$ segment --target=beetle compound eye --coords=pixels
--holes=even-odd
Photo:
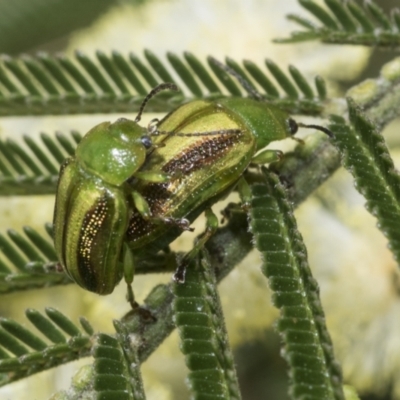
[[[298,126],[299,126],[295,120],[291,118],[289,118],[288,121],[289,129],[291,134],[294,135],[298,130]]]
[[[142,136],[141,138],[141,142],[146,149],[148,149],[152,147],[152,141],[150,137],[148,136]]]

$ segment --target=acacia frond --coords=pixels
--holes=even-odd
[[[62,272],[56,269],[57,258],[52,240],[52,229],[49,223],[46,227],[47,232],[50,236],[50,240],[30,227],[23,227],[24,235],[12,229],[9,229],[6,236],[0,233],[0,294],[51,286],[70,284],[71,280]]]
[[[177,94],[169,92],[160,94],[149,103],[146,111],[161,112],[170,111],[185,102],[194,98],[213,98],[227,96],[244,96],[245,91],[231,79],[227,79],[226,72],[208,60],[208,68],[192,54],[187,52],[181,57],[172,53],[167,53],[167,61],[163,60],[147,49],[144,53],[145,61],[131,52],[127,58],[114,50],[111,56],[97,50],[95,59],[77,51],[74,58],[41,54],[35,57],[25,56],[18,58],[3,56],[0,60],[0,115],[34,115],[90,113],[131,112],[137,111],[144,97],[153,87],[162,82],[174,82],[183,90]],[[326,90],[322,79],[317,76],[314,89],[294,66],[289,69],[292,80],[272,61],[267,60],[266,65],[275,83],[252,61],[244,61],[243,65],[248,74],[233,60],[227,59],[227,63],[241,69],[242,74],[259,89],[266,92],[260,93],[270,102],[281,106],[289,111],[310,114],[318,114],[321,110],[323,100],[326,96]]]
[[[273,292],[273,302],[280,311],[280,318],[278,322],[278,330],[284,339],[285,357],[290,369],[292,398],[328,398],[344,400],[340,368],[334,358],[332,342],[326,327],[324,314],[320,300],[318,284],[312,276],[307,259],[307,252],[293,215],[293,210],[285,190],[277,176],[263,169],[264,180],[252,186],[252,198],[249,211],[250,225],[255,241],[255,246],[263,256],[262,272],[268,278],[270,287]]]
[[[46,316],[33,309],[28,309],[25,315],[46,340],[43,339],[31,330],[12,320],[4,318],[0,318],[0,387],[14,381],[79,358],[88,356],[92,347],[91,338],[93,334],[93,329],[87,320],[81,318],[81,328],[79,328],[63,314],[54,308],[45,308]]]
[[[383,137],[375,128],[372,122],[368,120],[361,110],[352,99],[348,99],[349,115],[351,126],[347,125],[343,118],[333,115],[330,128],[334,134],[333,142],[341,153],[343,164],[354,177],[356,188],[367,200],[366,205],[367,210],[377,218],[379,228],[389,241],[389,246],[396,260],[400,265],[400,177],[399,173],[395,168]]]
[[[279,43],[289,43],[312,40],[320,40],[325,43],[338,44],[346,44],[375,46],[391,48],[400,46],[400,9],[394,8],[390,17],[373,1],[365,1],[360,5],[354,0],[347,1],[339,0],[324,0],[327,9],[322,7],[312,0],[299,0],[299,3],[317,19],[319,24],[297,15],[292,14],[288,15],[288,19],[295,22],[306,30],[292,32],[291,37],[283,39],[274,40]]]
[[[212,398],[222,400],[237,400],[241,399],[234,363],[233,356],[230,349],[220,301],[216,285],[216,280],[206,252],[203,252],[202,256],[188,268],[184,285],[177,283],[173,285],[175,297],[174,304],[176,325],[181,339],[181,350],[185,356],[187,365],[190,371],[188,377],[189,385],[193,398]]]
[[[42,133],[39,139],[34,140],[28,135],[23,136],[23,143],[19,143],[9,138],[5,140],[0,140],[0,195],[6,196],[17,195],[30,195],[51,194],[55,193],[60,166],[66,157],[73,155],[77,144],[81,140],[81,136],[77,131],[72,131],[68,136],[57,131],[54,136]]]

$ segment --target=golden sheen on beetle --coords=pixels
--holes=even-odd
[[[74,281],[87,290],[101,294],[110,294],[121,279],[123,271],[120,265],[121,253],[128,222],[134,208],[147,216],[147,209],[143,208],[140,194],[137,194],[129,182],[144,162],[152,145],[147,129],[138,124],[142,112],[148,100],[160,91],[167,89],[178,90],[175,85],[166,83],[158,86],[150,92],[143,102],[135,121],[122,118],[113,123],[106,122],[98,125],[89,131],[78,145],[74,156],[66,160],[61,166],[58,183],[54,213],[54,239],[57,256],[65,271]],[[152,172],[139,175],[142,180],[163,181],[169,177],[161,173]]]
[[[193,101],[183,105],[172,112],[158,123],[158,131],[170,133],[161,136],[164,146],[155,150],[142,167],[141,171],[161,170],[172,177],[169,181],[161,183],[138,182],[136,188],[147,201],[153,214],[171,218],[187,218],[192,222],[202,211],[234,188],[243,173],[253,160],[253,156],[271,142],[292,136],[297,130],[297,124],[284,112],[268,104],[253,99],[227,98],[215,101]],[[179,229],[163,224],[157,224],[143,218],[135,209],[128,225],[126,241],[134,253],[143,256],[147,253],[151,254],[165,247],[180,234]],[[262,164],[278,159],[275,151],[268,150],[257,156]],[[205,135],[194,135],[195,131]],[[179,133],[187,136],[178,136]]]
[[[213,101],[198,100],[182,105],[161,120],[150,124],[147,129],[139,126],[137,117],[135,121],[120,119],[113,123],[100,124],[87,133],[77,147],[75,155],[64,162],[61,168],[56,198],[54,218],[55,246],[59,260],[68,275],[83,288],[102,295],[111,293],[123,276],[123,249],[125,244],[130,248],[133,256],[142,256],[164,248],[188,226],[187,218],[191,222],[206,208],[234,188],[251,162],[255,160],[264,163],[276,159],[276,152],[270,151],[258,152],[271,142],[289,137],[297,131],[297,124],[284,112],[263,102],[251,99],[227,98]],[[149,96],[143,103],[139,116],[147,101]]]
[[[131,188],[127,181],[144,161],[146,154],[146,149],[135,141],[135,136],[141,137],[143,132],[137,135],[132,126],[133,122],[121,119],[112,124],[108,123],[100,124],[87,133],[78,146],[74,157],[67,160],[61,167],[54,214],[55,246],[60,261],[68,275],[83,288],[101,294],[110,294],[123,275],[118,266],[124,236],[133,207],[131,196]]]

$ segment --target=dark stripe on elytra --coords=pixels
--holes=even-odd
[[[162,171],[173,176],[175,172],[184,175],[191,173],[213,164],[224,155],[236,144],[240,142],[241,138],[241,134],[222,134],[219,136],[214,136],[198,141],[183,151],[179,153],[162,167]],[[175,194],[170,192],[168,183],[148,183],[141,193],[147,201],[153,215],[163,215],[166,210],[166,202]],[[143,219],[137,211],[132,214],[127,231],[127,239],[134,242],[137,239],[151,232],[154,227],[152,223]]]
[[[95,248],[96,240],[99,234],[104,230],[104,226],[107,221],[105,217],[105,214],[113,211],[108,209],[110,205],[106,195],[104,195],[98,200],[92,208],[87,211],[84,217],[80,231],[78,242],[77,257],[77,264],[80,276],[84,282],[85,287],[90,291],[97,291],[98,285],[98,275],[95,270],[96,266],[93,263],[93,258],[92,254],[93,250],[98,251],[100,250]],[[94,223],[96,220],[99,221],[99,217],[102,223]]]
[[[236,144],[241,140],[241,134],[222,134],[219,136],[213,136],[197,142],[190,146],[173,158],[163,166],[162,171],[172,175],[176,172],[188,173],[195,171],[212,164],[232,148]]]

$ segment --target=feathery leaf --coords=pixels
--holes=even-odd
[[[292,209],[286,193],[277,176],[263,169],[265,181],[252,185],[252,198],[249,213],[251,230],[254,235],[256,248],[260,251],[263,257],[262,271],[269,281],[273,294],[273,301],[281,311],[277,329],[283,336],[285,347],[285,358],[290,366],[291,386],[290,392],[294,398],[321,398],[344,399],[341,383],[341,374],[340,369],[334,358],[331,339],[326,328],[324,315],[318,292],[318,285],[312,276],[307,260],[307,252],[297,228]]]
[[[292,20],[306,30],[292,32],[291,37],[283,39],[274,40],[279,43],[290,43],[311,40],[320,40],[325,43],[362,45],[386,47],[398,47],[400,43],[399,21],[397,8],[392,10],[392,18],[386,15],[384,11],[373,0],[363,2],[361,7],[355,0],[344,1],[338,0],[324,0],[328,10],[320,6],[313,0],[299,0],[299,3],[319,21],[320,26],[302,17],[295,15],[288,15],[288,19]]]
[[[55,270],[57,259],[53,243],[36,231],[30,227],[24,227],[24,235],[14,230],[7,230],[8,237],[0,233],[0,294],[10,293],[12,292],[50,286],[70,284],[71,280],[66,275]]]
[[[347,125],[342,117],[333,116],[330,128],[334,134],[333,142],[340,151],[344,165],[354,177],[356,188],[367,200],[366,205],[367,210],[377,218],[379,228],[388,239],[390,248],[397,262],[400,263],[400,243],[399,239],[400,229],[400,176],[395,168],[382,135],[377,132],[372,122],[368,120],[359,107],[349,97],[348,102],[349,116],[352,126]]]
[[[35,140],[25,135],[23,138],[25,143],[18,143],[10,139],[0,140],[0,195],[20,195],[51,194],[55,193],[58,177],[58,171],[63,160],[74,153],[77,143],[81,136],[76,132],[71,132],[69,137],[57,131],[55,138],[43,133]]]
[[[64,315],[55,309],[46,309],[46,314],[51,315],[50,319],[37,311],[29,308],[25,314],[38,331],[52,343],[48,343],[28,328],[12,320],[4,318],[0,318],[0,387],[14,381],[79,358],[88,356],[91,348],[90,336],[86,334]],[[51,319],[64,331],[64,334],[55,326]]]
[[[91,351],[94,361],[92,365],[86,365],[80,369],[72,380],[72,384],[68,391],[62,391],[57,393],[54,397],[55,399],[72,400],[87,398],[102,400],[144,400],[146,399],[140,374],[140,363],[137,356],[137,344],[135,340],[136,335],[127,331],[125,326],[120,321],[114,321],[114,325],[116,329],[117,333],[116,337],[101,333],[94,336],[93,343]]]
[[[173,288],[175,296],[174,306],[175,310],[175,319],[181,339],[181,349],[185,356],[187,365],[190,371],[188,378],[190,383],[190,387],[194,398],[232,399],[241,399],[234,365],[233,356],[230,350],[219,297],[216,286],[216,280],[205,251],[199,259],[188,267],[184,284],[174,284]]]
[[[212,98],[224,96],[219,87],[225,87],[229,95],[241,97],[245,93],[227,73],[212,63],[208,63],[214,75],[191,53],[185,52],[183,58],[168,52],[165,62],[149,50],[144,51],[145,62],[131,52],[127,58],[115,51],[110,56],[98,50],[95,59],[80,52],[75,52],[75,57],[53,56],[41,53],[35,57],[25,56],[14,58],[7,56],[0,57],[0,115],[28,115],[127,112],[132,113],[138,110],[145,95],[160,82],[176,82],[183,90],[177,94],[167,93],[160,94],[149,103],[146,111],[166,112],[193,98]],[[317,114],[321,112],[322,104],[317,93],[308,88],[305,96],[299,98],[294,85],[299,85],[302,93],[305,85],[300,73],[296,71],[294,84],[287,79],[281,69],[274,64],[268,63],[268,67],[277,79],[277,84],[273,84],[258,67],[251,64],[249,71],[263,88],[267,81],[267,100],[282,106],[290,111]],[[227,63],[244,73],[239,64],[227,58]],[[280,96],[280,87],[288,96]]]
[[[129,372],[132,362],[129,364],[120,343],[117,339],[105,334],[100,333],[96,338],[92,353],[94,358],[93,371],[93,391],[97,394],[97,398],[102,398],[130,400],[140,400],[145,398],[144,396],[142,384],[140,385],[143,396],[133,397],[133,389],[139,391],[138,387],[132,388],[130,381]]]

